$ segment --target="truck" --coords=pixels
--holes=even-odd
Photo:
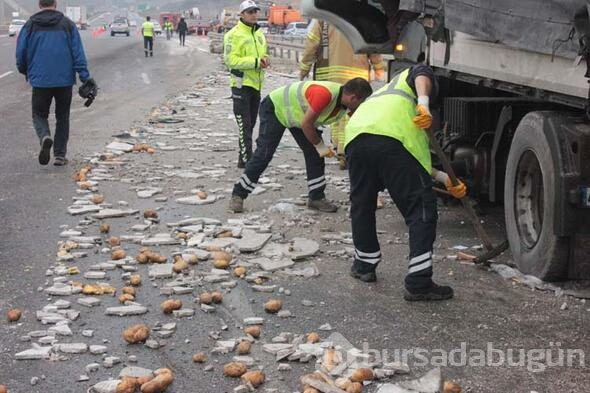
[[[549,281],[590,278],[590,94],[590,3],[584,0],[469,0],[388,0],[370,1],[342,0],[302,0],[301,7],[304,14],[334,24],[346,35],[357,52],[378,52],[393,55],[389,64],[390,76],[417,63],[426,63],[433,69],[438,82],[440,107],[433,113],[435,120],[434,132],[456,170],[469,185],[471,195],[483,202],[497,204],[503,208],[506,235],[513,260],[522,272]]]
[[[165,20],[166,19],[172,23],[175,29],[182,15],[180,12],[161,12],[159,16],[159,22],[163,28]]]
[[[268,13],[268,18],[269,28],[271,32],[282,32],[290,23],[297,22],[303,22],[304,20],[299,10],[295,9],[288,5],[274,5],[269,8]]]
[[[68,6],[65,10],[65,15],[75,23],[80,30],[86,30],[88,26],[86,7],[84,6]]]

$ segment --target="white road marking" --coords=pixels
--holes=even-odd
[[[144,84],[149,85],[151,84],[151,82],[148,75],[145,73],[141,73],[142,81],[143,79]]]
[[[13,74],[14,71],[10,71],[3,74],[0,74],[0,79],[1,79],[12,74]]]

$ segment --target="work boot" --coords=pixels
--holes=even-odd
[[[452,288],[448,286],[442,286],[435,284],[437,283],[432,282],[431,286],[427,288],[411,292],[406,288],[404,296],[405,301],[426,301],[445,300],[453,298],[454,292]]]
[[[38,158],[39,164],[43,165],[47,165],[48,164],[50,160],[50,156],[51,148],[53,145],[53,141],[51,137],[49,136],[44,136],[41,141],[41,150],[40,150]]]
[[[233,212],[234,213],[242,213],[244,209],[243,210],[243,205],[244,199],[241,197],[237,195],[232,195],[229,205],[229,210]]]
[[[369,263],[364,263],[355,259],[351,267],[350,274],[353,277],[361,281],[369,283],[370,282],[376,282],[377,279],[376,274],[376,265],[368,264]]]
[[[308,209],[317,210],[321,212],[334,213],[338,210],[338,207],[334,204],[329,201],[325,198],[321,198],[323,199],[314,200],[308,199],[307,204]]]
[[[246,162],[241,159],[239,159],[238,162],[237,167],[240,169],[244,169],[246,166]]]
[[[57,156],[54,158],[54,162],[53,165],[56,166],[64,166],[68,164],[69,162],[65,157],[61,156]]]

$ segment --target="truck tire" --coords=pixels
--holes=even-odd
[[[567,278],[569,251],[569,238],[557,236],[554,228],[555,216],[556,194],[562,191],[558,189],[559,161],[551,149],[547,132],[553,132],[545,125],[551,112],[531,112],[524,117],[519,124],[512,141],[507,163],[504,193],[504,201],[506,229],[511,251],[517,265],[521,271],[547,281],[559,281]]]

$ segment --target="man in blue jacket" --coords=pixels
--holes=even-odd
[[[32,115],[34,128],[40,140],[41,148],[38,159],[41,165],[48,165],[50,158],[50,152],[53,145],[54,165],[61,166],[67,163],[66,157],[69,134],[69,120],[73,86],[76,82],[76,72],[83,83],[91,79],[80,35],[75,24],[56,9],[56,0],[39,0],[40,10],[29,19],[19,34],[16,51],[16,59],[18,71],[25,76],[33,88],[32,97]],[[55,142],[51,137],[48,119],[50,107],[54,98],[56,119]]]

